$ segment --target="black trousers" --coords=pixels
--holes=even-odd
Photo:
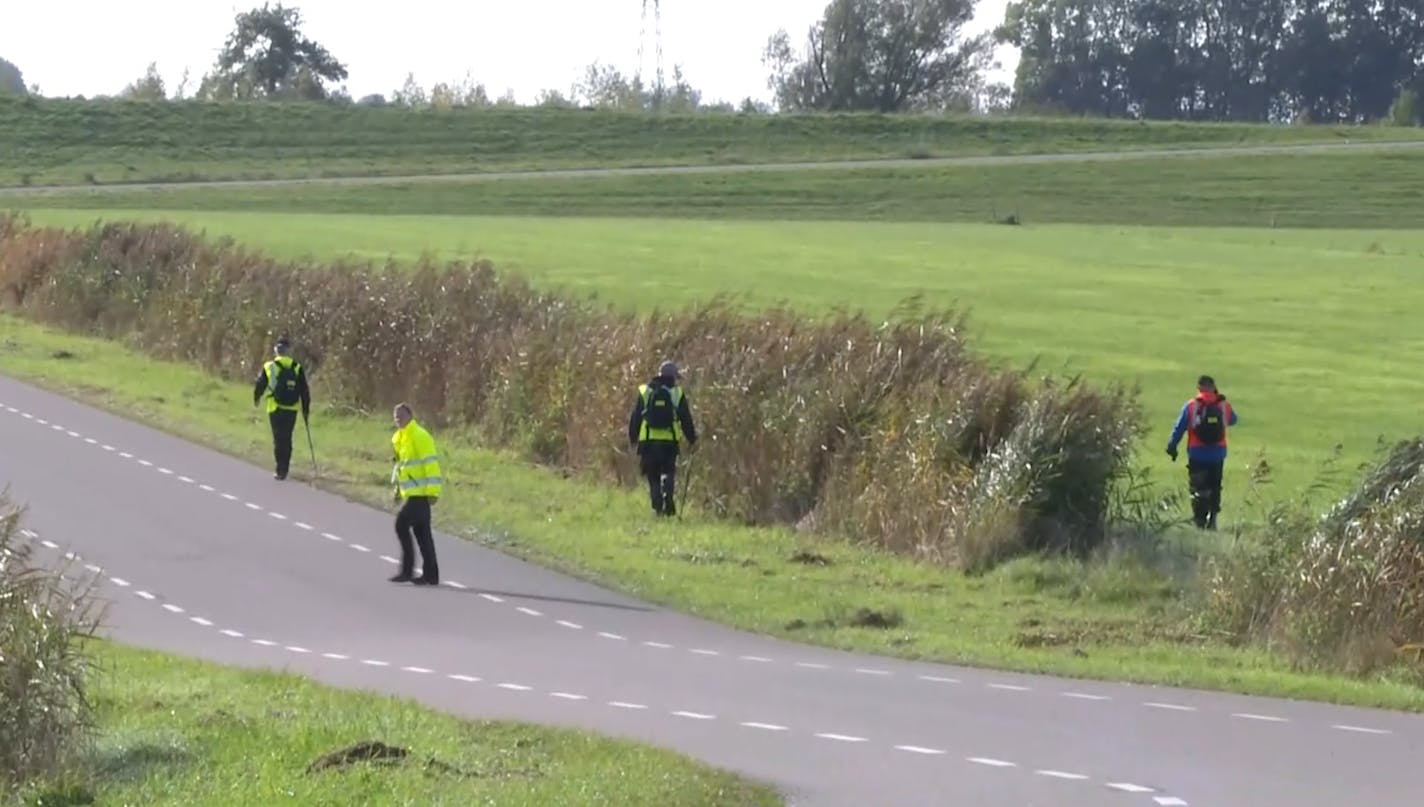
[[[1189,460],[1187,465],[1194,521],[1197,527],[1205,529],[1216,529],[1217,514],[1221,508],[1221,493],[1224,461],[1211,462],[1196,460]]]
[[[431,504],[428,497],[412,496],[406,499],[395,520],[395,530],[401,547],[400,574],[409,577],[413,572],[413,542],[418,545],[422,560],[422,577],[431,582],[438,582],[439,572],[433,541],[431,522]]]
[[[654,513],[661,516],[672,516],[676,513],[675,502],[676,465],[679,452],[677,444],[665,442],[647,442],[639,445],[640,465],[641,473],[648,480],[651,504]]]
[[[294,410],[279,409],[269,413],[269,418],[273,439],[275,469],[277,476],[285,478],[288,473],[292,451],[292,438],[297,420],[298,412]]]

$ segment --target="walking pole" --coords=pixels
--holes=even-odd
[[[307,436],[314,470],[314,476],[319,476],[319,472],[314,452],[314,447],[310,430],[309,422],[304,412],[303,421]]]
[[[684,467],[683,481],[680,499],[677,505],[677,519],[682,522],[684,512],[688,498],[688,493],[690,488],[691,474],[690,472],[693,466],[693,455],[696,451],[690,451],[687,456],[687,461]]]

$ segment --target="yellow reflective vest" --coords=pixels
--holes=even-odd
[[[274,396],[278,372],[277,364],[283,367],[291,367],[297,373],[301,373],[301,365],[294,359],[288,356],[280,356],[267,362],[263,365],[267,380],[266,409],[269,414],[278,410],[299,411],[300,403],[287,406],[278,404]]]
[[[683,397],[682,389],[678,386],[669,387],[673,410],[673,425],[671,429],[651,428],[644,418],[639,428],[638,442],[668,442],[681,443],[683,438],[682,424],[678,414]],[[637,388],[643,410],[647,408],[651,391],[651,387],[647,384],[642,384]]]
[[[402,428],[397,430],[391,438],[396,463],[391,480],[403,498],[414,496],[437,497],[441,495],[443,482],[434,438],[413,419]]]

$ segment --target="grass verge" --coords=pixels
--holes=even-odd
[[[92,686],[99,729],[88,758],[71,774],[30,788],[20,801],[28,807],[86,804],[191,805],[349,804],[502,805],[598,804],[775,805],[783,803],[775,792],[675,753],[585,733],[504,722],[466,721],[421,707],[410,701],[330,688],[293,675],[224,667],[101,641],[93,649],[102,667]],[[403,758],[352,762],[308,770],[318,759],[370,740],[409,752]]]
[[[1424,132],[1396,127],[1302,126],[1055,119],[894,116],[864,114],[764,115],[713,113],[655,115],[595,110],[503,109],[408,110],[343,104],[158,102],[109,99],[0,98],[0,185],[30,185],[421,174],[537,168],[747,163],[1082,151],[1268,143],[1274,144],[1422,139]]]
[[[1394,151],[1284,155],[1205,156],[1016,164],[626,175],[573,178],[540,177],[260,188],[182,188],[42,193],[0,201],[0,207],[223,210],[420,215],[583,216],[713,220],[852,220],[933,222],[1046,223],[1283,228],[1415,228],[1424,202],[1424,163],[1417,149]]]
[[[684,522],[650,523],[641,495],[573,479],[473,447],[470,436],[449,432],[438,435],[451,479],[437,528],[695,614],[739,627],[806,642],[906,657],[1060,674],[1227,690],[1424,711],[1424,691],[1380,674],[1362,680],[1304,673],[1259,650],[1236,647],[1194,628],[1190,612],[1193,547],[1184,541],[1151,553],[1126,553],[1092,565],[1025,557],[976,579],[936,570],[885,554],[803,537],[785,529],[751,529],[706,522],[693,511]],[[225,383],[185,366],[145,359],[118,344],[66,335],[7,316],[0,319],[0,371],[265,466],[271,453],[265,428],[252,413],[248,388],[242,381]],[[328,411],[318,402],[312,426],[323,469],[320,485],[379,508],[388,496],[385,412],[369,416]]]

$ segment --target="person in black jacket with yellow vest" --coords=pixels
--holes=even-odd
[[[285,335],[277,340],[274,349],[275,357],[266,363],[254,381],[253,395],[255,408],[265,395],[267,399],[267,409],[273,440],[276,479],[283,480],[287,478],[292,451],[292,439],[299,407],[304,420],[308,419],[310,406],[310,393],[304,368],[291,355],[291,342]]]
[[[695,445],[698,438],[687,397],[677,382],[682,376],[675,362],[666,361],[661,364],[658,376],[640,386],[629,417],[628,440],[639,456],[641,474],[648,480],[652,508],[656,516],[671,516],[675,514],[675,491],[676,463],[684,437],[690,445]]]

